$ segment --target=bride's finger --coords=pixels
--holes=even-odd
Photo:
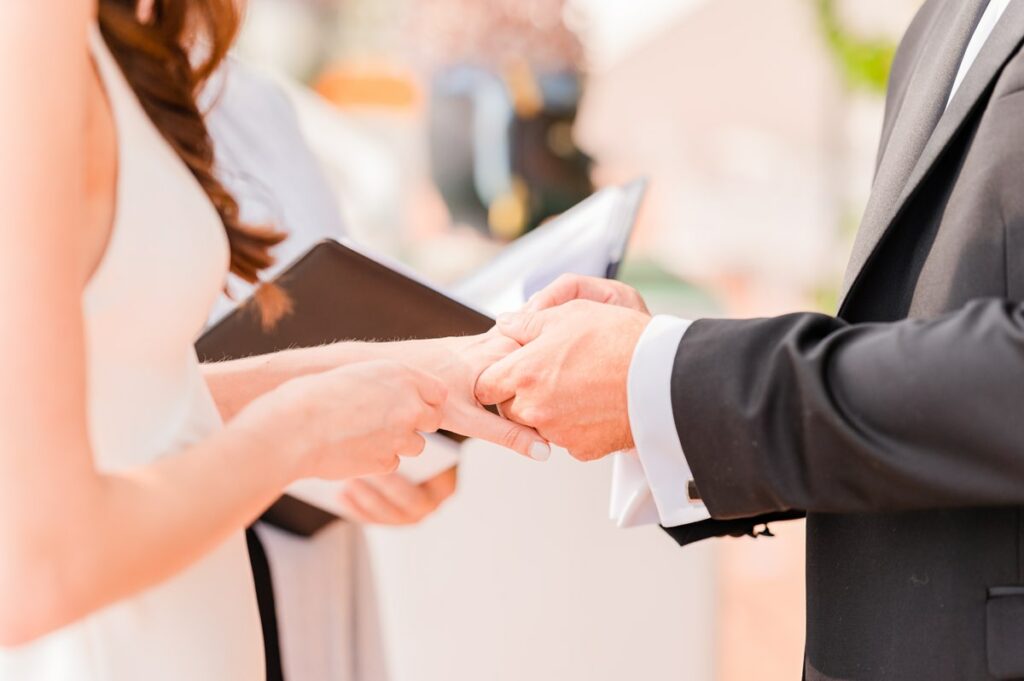
[[[467,436],[485,440],[513,450],[522,455],[537,461],[545,461],[550,458],[550,445],[533,428],[508,420],[481,407],[473,407],[473,413],[466,415],[465,423],[461,424],[460,433]]]

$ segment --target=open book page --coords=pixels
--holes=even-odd
[[[455,297],[493,316],[518,309],[532,295],[566,273],[600,277],[613,276],[621,262],[646,189],[646,181],[638,180],[626,186],[605,188],[564,213],[510,244],[490,263],[451,289]]]

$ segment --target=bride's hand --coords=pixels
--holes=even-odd
[[[336,479],[385,474],[396,470],[401,456],[417,456],[426,445],[421,433],[435,432],[441,424],[447,390],[443,382],[421,370],[393,361],[370,361],[351,364],[338,369],[293,379],[254,401],[239,413],[227,427],[256,430],[267,445],[267,454],[293,457],[294,478],[314,477]]]
[[[474,392],[477,380],[484,370],[520,347],[516,342],[496,332],[491,332],[484,335],[412,341],[395,344],[399,352],[398,356],[402,361],[435,375],[445,384],[448,390],[448,399],[444,408],[441,429],[467,436],[485,440],[504,446],[532,459],[543,461],[550,457],[550,445],[533,429],[510,421],[487,410],[476,400]]]

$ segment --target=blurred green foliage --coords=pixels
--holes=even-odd
[[[811,0],[816,3],[819,22],[829,49],[834,56],[841,70],[845,84],[851,89],[871,92],[881,95],[885,93],[889,72],[897,46],[895,41],[886,37],[865,37],[856,35],[845,26],[838,6],[840,0]]]

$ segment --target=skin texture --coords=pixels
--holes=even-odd
[[[473,389],[479,375],[489,366],[520,347],[517,342],[495,331],[481,336],[388,343],[342,343],[208,365],[204,367],[206,380],[224,419],[229,421],[252,400],[293,378],[317,373],[354,363],[371,360],[387,360],[398,361],[436,376],[449,388],[449,395],[442,412],[441,428],[505,446],[531,458],[546,459],[549,449],[546,442],[532,429],[499,417],[484,409],[476,399]]]
[[[117,149],[109,110],[90,58],[85,36],[97,9],[92,0],[40,0],[0,3],[0,82],[6,94],[0,112],[0,203],[6,212],[0,226],[0,303],[7,332],[0,334],[0,541],[0,646],[23,644],[177,574],[252,521],[294,480],[308,476],[333,478],[390,473],[402,455],[414,455],[423,447],[419,433],[433,431],[442,423],[518,445],[525,431],[497,421],[471,401],[476,367],[515,345],[500,338],[470,352],[462,340],[373,350],[329,346],[316,352],[295,352],[212,368],[208,381],[228,422],[222,432],[147,465],[109,473],[96,470],[87,429],[86,361],[81,293],[105,250],[112,226]],[[425,365],[447,356],[443,381],[405,360]]]
[[[525,307],[526,312],[537,312],[558,306],[574,300],[585,300],[627,308],[645,314],[650,314],[643,298],[635,289],[618,281],[570,274],[564,274],[547,287],[532,296]]]
[[[476,396],[482,403],[500,405],[502,413],[512,419],[531,426],[552,443],[563,446],[578,460],[589,461],[634,446],[628,416],[627,384],[628,370],[636,344],[650,318],[638,295],[620,284],[597,280],[579,281],[563,278],[549,290],[541,292],[523,312],[500,317],[498,329],[523,347],[484,371],[477,384]],[[580,295],[598,298],[600,302],[570,297]],[[620,301],[631,306],[604,303],[611,300]]]

